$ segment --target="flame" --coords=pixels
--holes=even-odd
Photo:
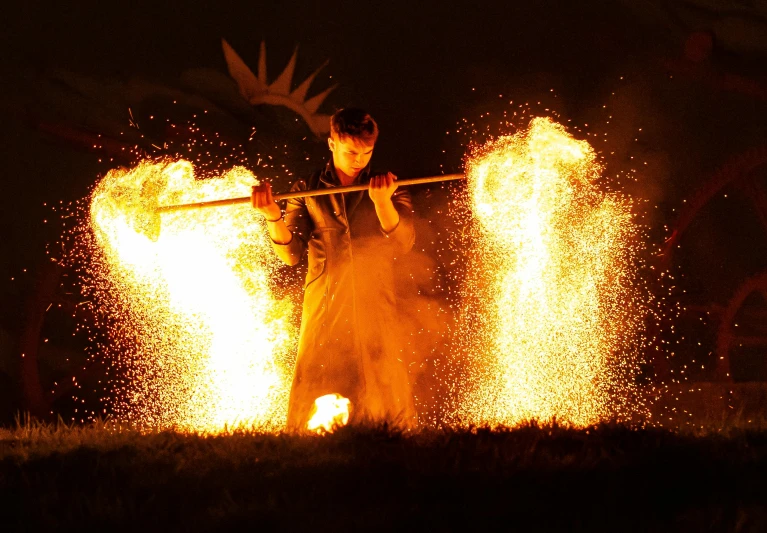
[[[463,327],[471,341],[472,360],[467,396],[456,414],[467,423],[517,425],[532,419],[584,426],[612,417],[636,388],[630,377],[635,368],[635,346],[641,322],[636,301],[636,247],[638,228],[633,219],[630,200],[618,194],[601,192],[597,186],[602,170],[590,145],[569,135],[564,127],[547,118],[532,119],[529,129],[491,141],[479,148],[466,160],[473,220],[474,260],[466,290],[470,304]]]
[[[349,420],[350,406],[350,400],[336,393],[332,393],[317,398],[309,420],[307,424],[307,430],[319,433],[329,433],[334,431],[337,427],[341,427],[347,424]]]
[[[275,430],[284,426],[296,335],[290,319],[293,305],[273,295],[273,278],[277,275],[278,261],[272,252],[264,223],[247,205],[163,214],[161,220],[154,210],[155,206],[248,195],[255,178],[248,170],[237,166],[220,178],[197,180],[191,163],[181,160],[170,162],[143,162],[131,170],[113,170],[98,183],[91,198],[90,221],[96,244],[94,267],[95,288],[103,309],[110,318],[110,347],[121,385],[115,407],[117,415],[156,428],[172,428],[183,431],[218,432],[237,425]]]

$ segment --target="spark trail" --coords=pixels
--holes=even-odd
[[[490,141],[472,152],[466,163],[472,218],[470,226],[471,260],[465,291],[465,306],[461,327],[468,342],[469,360],[466,364],[464,397],[455,414],[464,423],[514,426],[532,419],[584,426],[628,414],[629,409],[642,410],[636,402],[637,391],[632,378],[637,366],[637,348],[642,326],[640,292],[636,284],[639,229],[634,220],[629,199],[617,193],[603,193],[598,186],[602,170],[590,145],[569,135],[564,127],[547,118],[534,118],[526,130]]]
[[[163,215],[161,231],[151,239],[147,227],[155,206],[247,195],[256,178],[244,168],[236,167],[219,178],[195,180],[193,164],[182,160],[168,162],[143,162],[131,170],[113,170],[99,182],[91,197],[90,222],[95,243],[93,256],[95,291],[102,308],[111,318],[109,332],[111,343],[109,351],[122,384],[116,394],[114,410],[118,417],[156,428],[215,433],[238,425],[273,431],[283,427],[285,419],[296,335],[291,322],[292,304],[275,296],[274,285],[278,262],[271,249],[264,223],[248,205]]]

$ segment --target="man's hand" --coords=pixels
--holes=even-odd
[[[390,172],[386,174],[372,177],[369,186],[369,195],[374,204],[377,216],[379,220],[381,227],[387,234],[395,229],[399,223],[400,218],[398,213],[395,208],[391,198],[397,187],[396,181],[397,177]]]
[[[252,205],[259,213],[263,215],[269,224],[267,224],[269,234],[273,242],[277,244],[287,244],[291,242],[292,238],[292,234],[286,225],[282,218],[282,213],[280,208],[273,198],[271,186],[270,182],[265,182],[252,188],[251,201]]]
[[[376,206],[383,206],[391,202],[391,198],[394,192],[397,188],[396,182],[397,176],[390,172],[389,173],[372,177],[369,184],[369,195],[371,199]]]
[[[282,213],[278,205],[273,198],[271,186],[270,182],[263,182],[259,185],[253,186],[252,190],[251,199],[252,206],[269,221],[278,221],[281,217]]]

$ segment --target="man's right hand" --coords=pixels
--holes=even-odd
[[[253,207],[269,221],[277,221],[281,219],[282,213],[280,208],[273,198],[271,186],[270,182],[263,182],[260,184],[252,187],[251,202]]]

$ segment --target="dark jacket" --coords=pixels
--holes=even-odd
[[[305,427],[316,397],[335,392],[351,400],[353,421],[379,423],[385,421],[406,426],[414,425],[416,416],[406,369],[402,360],[399,340],[394,333],[397,317],[393,274],[397,264],[397,257],[407,253],[414,244],[413,210],[409,192],[403,188],[395,191],[391,199],[400,217],[398,225],[388,234],[382,229],[367,191],[314,197],[289,199],[286,207],[285,222],[294,236],[288,244],[272,244],[281,260],[290,265],[296,265],[308,248],[308,271],[306,276],[298,353],[288,412],[288,429],[299,430]],[[309,180],[299,180],[292,186],[292,191],[341,186],[331,160],[325,168],[311,176]],[[369,166],[360,173],[358,183],[369,183],[370,175]]]

